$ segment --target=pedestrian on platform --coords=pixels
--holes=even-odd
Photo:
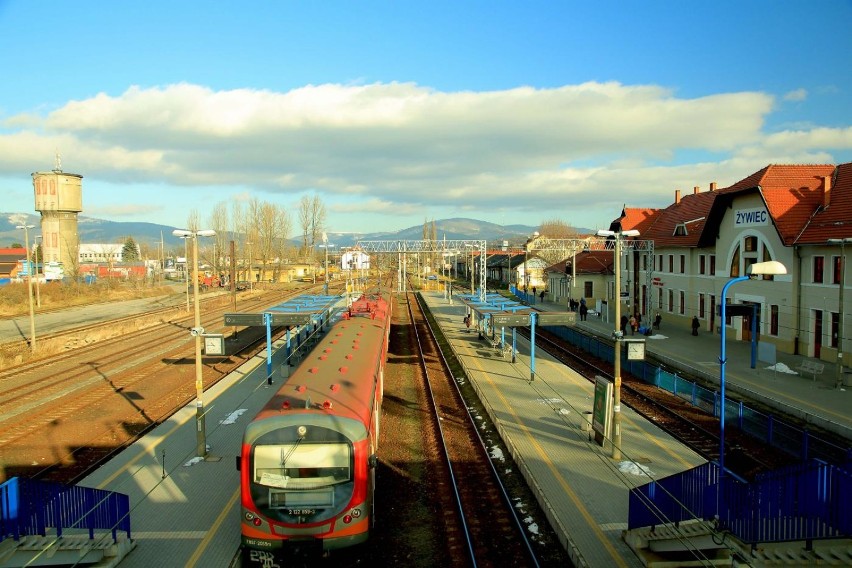
[[[661,322],[661,316],[659,312],[657,312],[654,319],[653,327],[658,330],[660,330]]]
[[[631,335],[635,335],[638,326],[637,322],[636,317],[632,315],[629,319],[629,324],[631,332]]]
[[[587,317],[587,314],[588,310],[586,305],[585,304],[581,304],[579,309],[580,317],[581,321],[586,321]]]
[[[626,315],[622,315],[620,319],[620,323],[622,335],[625,335],[629,321],[627,316]]]
[[[545,291],[543,290],[542,290],[539,295],[540,297],[540,301],[543,303],[545,295]]]
[[[471,323],[471,319],[470,314],[467,314],[464,319],[464,323],[466,327],[466,332],[470,333],[469,332],[470,327]]]
[[[697,317],[698,316],[693,316],[692,323],[691,322],[692,331],[692,335],[694,336],[698,336],[698,330],[700,326],[700,323]]]

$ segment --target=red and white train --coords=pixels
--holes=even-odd
[[[362,296],[350,306],[248,426],[245,432],[239,459],[242,513],[241,518],[242,547],[250,551],[284,552],[289,548],[303,552],[323,553],[365,542],[373,522],[373,501],[383,386],[383,375],[387,354],[390,324],[390,306],[388,300],[380,296]]]

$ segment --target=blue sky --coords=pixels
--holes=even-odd
[[[585,228],[606,227],[623,207],[664,207],[672,203],[675,189],[729,185],[771,163],[842,163],[852,161],[852,4],[849,0],[713,2],[287,2],[87,2],[0,0],[0,193],[6,213],[35,213],[30,173],[52,169],[58,151],[64,171],[84,175],[84,215],[118,221],[147,221],[182,227],[194,211],[204,227],[216,203],[270,202],[290,211],[294,229],[298,227],[297,203],[304,195],[318,196],[326,206],[328,231],[395,231],[433,219],[468,217],[498,223],[535,225],[554,219]]]

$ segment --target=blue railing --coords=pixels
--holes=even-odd
[[[726,530],[746,544],[839,538],[848,538],[852,533],[852,474],[849,470],[816,460],[760,475],[750,483],[731,475],[720,477],[718,464],[714,462],[646,484],[630,491],[629,502],[628,529],[699,519],[713,521],[717,530]]]
[[[841,464],[852,464],[852,447],[842,447],[774,417],[754,409],[741,402],[726,397],[725,416],[726,426],[734,427],[753,437],[802,461],[817,459],[830,463]],[[665,390],[717,417],[720,416],[721,397],[718,391],[711,390],[668,371],[648,361],[630,361],[622,357],[622,370],[660,388]],[[614,363],[614,352],[612,344],[574,328],[562,326],[550,326],[547,330],[596,357]]]
[[[26,535],[45,535],[48,528],[55,529],[58,538],[65,529],[84,529],[89,531],[89,539],[94,538],[94,530],[111,530],[113,541],[117,541],[117,531],[124,531],[130,539],[129,499],[127,495],[109,491],[19,478],[15,477],[0,485],[0,541],[10,536],[17,540]]]

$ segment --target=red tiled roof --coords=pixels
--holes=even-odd
[[[711,246],[715,241],[719,225],[732,199],[749,192],[760,192],[781,239],[787,247],[796,244],[822,244],[829,238],[852,237],[852,164],[836,165],[769,165],[724,189],[688,194],[665,209],[624,209],[621,217],[612,222],[612,228],[624,230],[636,228],[641,231],[639,239],[653,240],[655,247]],[[827,207],[823,207],[826,199],[823,181],[826,177],[832,180]],[[685,228],[685,235],[676,235],[676,227],[682,224]]]
[[[770,165],[727,188],[723,189],[719,193],[726,196],[725,203],[734,195],[759,187],[761,194],[782,241],[787,246],[802,242],[800,236],[806,228],[820,217],[824,196],[824,177],[831,178],[836,170],[835,165]],[[844,199],[839,195],[843,191],[832,191],[831,195],[842,203]]]
[[[832,181],[827,207],[820,208],[810,221],[805,223],[804,229],[794,243],[799,244],[824,244],[828,238],[852,238],[852,163],[837,165]]]
[[[574,270],[576,274],[613,274],[613,250],[597,250],[595,251],[584,251],[579,253],[575,256],[576,266]],[[545,272],[554,272],[565,273],[566,263],[571,262],[571,257],[546,268]]]

